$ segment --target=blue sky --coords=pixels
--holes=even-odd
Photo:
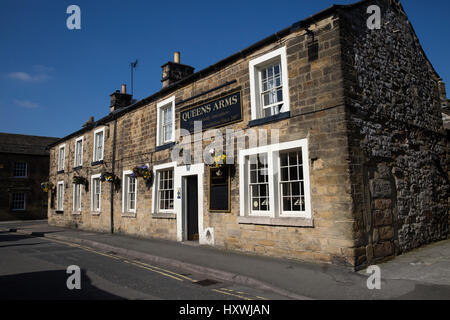
[[[91,115],[98,119],[109,113],[109,95],[125,83],[129,86],[130,80],[129,63],[139,58],[138,68],[135,72],[134,88],[135,98],[140,99],[147,97],[161,88],[161,65],[173,58],[173,51],[181,51],[181,62],[193,66],[198,71],[290,25],[334,4],[350,4],[357,0],[326,0],[304,1],[281,0],[273,1],[214,0],[204,1],[191,0],[149,1],[130,0],[126,1],[60,0],[3,0],[0,15],[0,132],[62,137],[78,130]],[[447,16],[450,11],[450,0],[419,1],[415,0],[402,0],[403,5],[429,58],[450,89],[449,41],[450,21]],[[81,8],[81,30],[68,30],[66,26],[66,8],[74,3]]]

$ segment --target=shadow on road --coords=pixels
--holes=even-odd
[[[66,281],[71,274],[67,274],[65,270],[58,270],[56,271],[46,271],[0,276],[0,300],[89,300],[123,300],[124,298],[111,294],[92,285],[90,280],[83,269],[81,272],[81,290],[69,290],[66,285]]]
[[[30,239],[31,237],[27,235],[16,234],[12,233],[7,233],[5,234],[1,234],[0,237],[0,244],[1,242],[12,241],[19,241],[25,239]]]

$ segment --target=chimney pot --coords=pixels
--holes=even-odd
[[[174,61],[175,63],[180,64],[180,51],[179,53],[178,51],[174,53]]]
[[[126,94],[126,85],[124,84],[122,84],[121,91],[121,93]]]

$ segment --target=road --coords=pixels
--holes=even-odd
[[[256,289],[218,281],[206,278],[200,274],[192,274],[162,266],[152,265],[135,260],[130,260],[119,256],[113,253],[102,253],[90,248],[66,242],[40,237],[33,237],[12,232],[0,232],[0,300],[33,299],[51,300],[56,299],[91,299],[114,300],[119,299],[210,300],[259,300],[286,299],[281,296]],[[71,274],[66,273],[67,267],[73,265],[79,266],[81,270],[81,290],[69,290],[66,283]]]

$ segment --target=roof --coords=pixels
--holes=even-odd
[[[79,130],[57,141],[48,147],[51,147],[81,134],[98,126],[103,125],[119,117],[124,114],[148,104],[170,93],[183,86],[203,78],[220,69],[246,56],[267,45],[278,41],[279,39],[299,30],[306,30],[312,24],[336,13],[340,10],[351,10],[373,0],[361,0],[355,3],[347,5],[333,5],[330,7],[295,23],[288,27],[228,57],[212,65],[176,82],[145,98],[127,107],[116,110],[101,119],[96,121],[93,125]],[[439,76],[433,67],[431,63],[429,63],[433,71],[438,78]],[[403,8],[399,2],[395,4],[404,12]],[[427,60],[429,61],[422,47],[419,46]],[[418,41],[414,28],[410,25],[412,30]]]
[[[47,147],[51,144],[59,140],[59,138],[51,137],[36,136],[17,134],[4,133],[0,133],[0,153],[26,154],[29,155],[48,155],[49,153]]]

